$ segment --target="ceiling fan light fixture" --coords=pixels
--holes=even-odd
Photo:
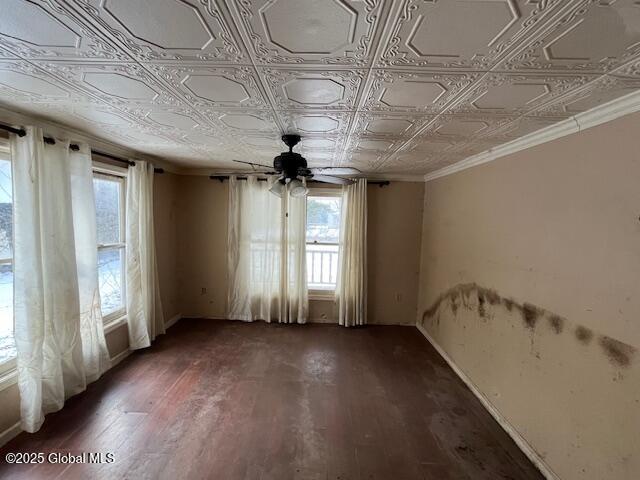
[[[302,197],[307,196],[308,190],[305,183],[297,178],[292,180],[289,184],[289,192],[292,197]]]
[[[284,183],[282,183],[280,179],[278,181],[274,182],[272,186],[269,189],[270,192],[275,195],[281,198],[282,197],[286,187]]]

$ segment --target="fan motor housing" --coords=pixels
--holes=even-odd
[[[301,172],[301,170],[306,170],[307,166],[307,160],[299,154],[294,152],[282,152],[279,156],[275,157],[273,165],[275,170],[278,172],[282,172],[286,178],[296,178]]]

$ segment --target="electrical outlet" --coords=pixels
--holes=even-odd
[[[206,287],[202,287],[201,290],[201,294],[204,295],[208,292],[207,291]]]
[[[395,294],[395,298],[396,302],[401,302],[402,298],[402,294],[397,292]]]

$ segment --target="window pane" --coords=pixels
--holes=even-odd
[[[98,263],[99,285],[101,300],[101,308],[103,316],[124,308],[124,301],[123,288],[124,284],[123,277],[124,249],[118,248],[111,248],[98,250]]]
[[[10,161],[0,159],[0,259],[12,258],[12,194],[11,164]]]
[[[116,179],[112,180],[99,177],[94,178],[94,188],[96,204],[97,226],[97,236],[99,244],[108,244],[119,243],[121,240],[120,229],[121,221],[120,217],[121,207],[121,195],[120,191],[122,183]]]
[[[13,270],[11,264],[2,264],[0,267],[0,363],[16,356],[16,352],[13,334],[13,327],[14,323],[13,316]]]
[[[341,198],[337,197],[319,197],[309,196],[307,200],[307,230],[306,234],[308,243],[318,242],[325,243],[339,243],[340,213],[341,215]]]

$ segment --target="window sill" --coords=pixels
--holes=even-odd
[[[17,366],[6,372],[0,376],[0,392],[8,388],[13,385],[17,384],[18,379],[17,370]]]
[[[308,293],[309,300],[330,301],[335,301],[335,294],[334,290],[310,290]]]
[[[122,316],[115,319],[111,320],[104,324],[104,331],[105,335],[108,334],[124,325],[127,323],[127,316],[126,314]]]

